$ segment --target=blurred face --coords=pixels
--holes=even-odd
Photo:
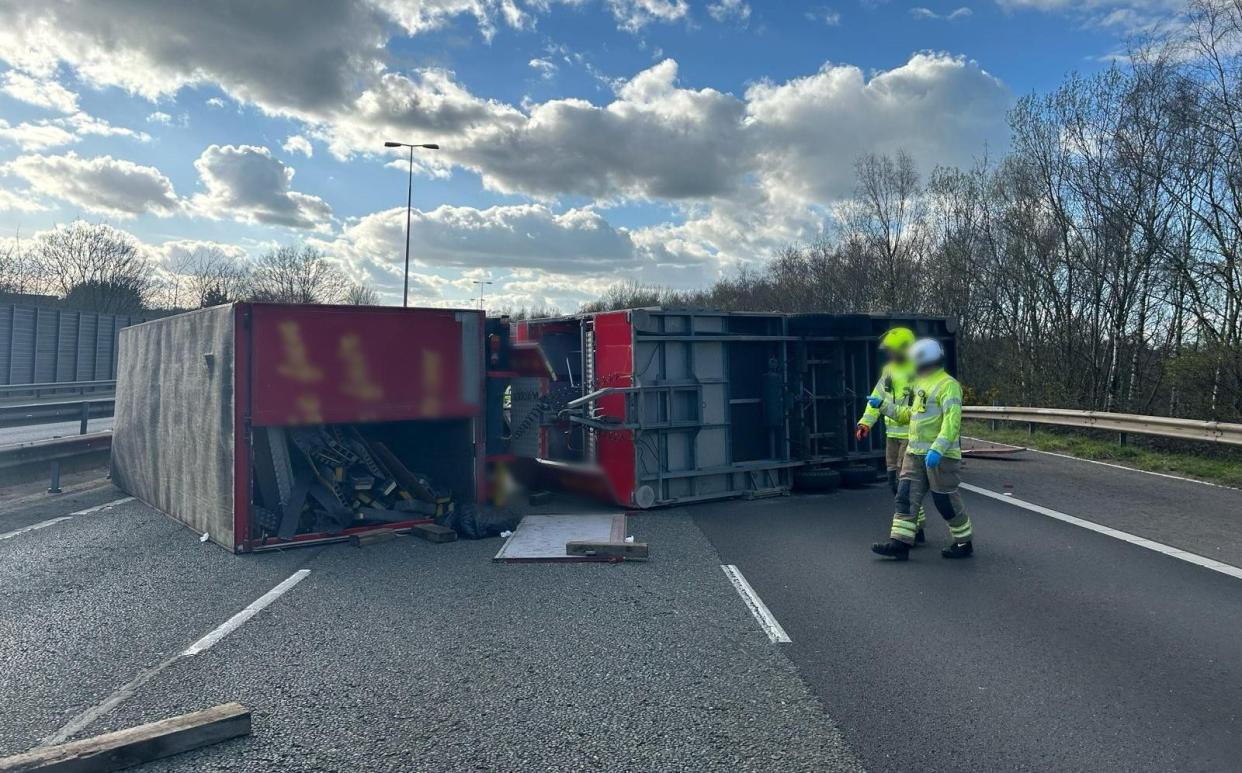
[[[900,350],[889,348],[885,348],[884,351],[885,357],[887,362],[895,364],[902,364],[906,362],[907,358],[906,352]]]

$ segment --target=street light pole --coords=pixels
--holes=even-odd
[[[479,286],[478,305],[479,309],[482,310],[484,305],[484,286],[494,284],[494,282],[490,280],[473,280],[473,283]]]
[[[390,141],[386,141],[383,146],[391,148],[406,146],[409,150],[409,164],[407,198],[407,223],[405,237],[405,251],[403,289],[403,307],[408,307],[408,291],[412,206],[412,171],[414,150],[418,148],[432,150],[439,150],[439,145],[427,143],[421,144],[413,144]]]

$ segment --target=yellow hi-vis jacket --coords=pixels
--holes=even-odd
[[[912,384],[915,378],[912,364],[907,363],[885,363],[881,375],[870,396],[890,400],[895,404],[908,406],[912,404],[913,394]],[[885,428],[887,437],[895,439],[907,439],[909,418],[903,420],[885,415]],[[881,411],[868,405],[858,423],[871,428],[881,416]]]
[[[962,389],[958,381],[942,369],[935,373],[915,379],[913,385],[914,397],[912,406],[904,405],[886,398],[880,409],[886,416],[909,423],[909,437],[908,454],[925,455],[933,448],[947,458],[961,459],[960,433],[961,429]]]

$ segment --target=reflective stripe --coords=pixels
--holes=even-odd
[[[949,398],[941,403],[942,408],[947,408],[954,405],[958,406],[962,406],[962,400],[959,398]]]
[[[931,449],[931,443],[915,439],[911,439],[908,446],[908,450],[914,452],[921,451],[925,452]]]
[[[954,527],[950,526],[950,531],[952,536],[960,538],[963,537],[970,536],[972,532],[972,524],[968,521],[965,525],[958,527]]]
[[[949,449],[950,443],[945,437],[937,437],[937,439],[931,444],[933,448],[943,454]]]

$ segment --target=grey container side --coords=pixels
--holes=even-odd
[[[231,551],[234,547],[235,371],[236,317],[234,305],[226,305],[127,327],[120,334],[112,456],[112,477],[118,487]]]

